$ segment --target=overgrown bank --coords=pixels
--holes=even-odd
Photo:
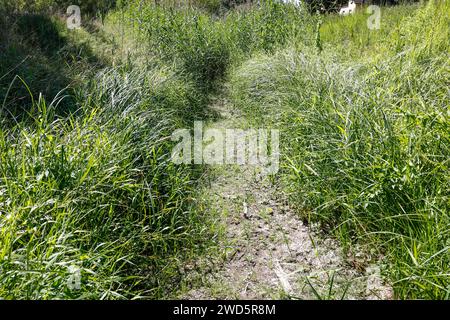
[[[333,42],[333,47],[324,43],[324,50],[319,56],[314,49],[304,47],[281,50],[274,55],[257,56],[237,69],[232,77],[234,103],[251,115],[259,114],[257,122],[278,127],[284,132],[282,181],[297,206],[307,220],[320,222],[325,229],[338,236],[349,249],[358,243],[373,255],[366,258],[368,264],[377,256],[386,256],[388,263],[384,269],[392,281],[397,298],[437,298],[444,299],[449,297],[449,231],[449,186],[450,123],[449,104],[449,2],[431,2],[392,25],[382,25],[390,30],[381,36],[374,31],[374,35],[355,29],[363,19],[356,16],[340,23],[340,29],[323,28],[322,38]],[[360,52],[360,57],[356,58],[355,51]],[[346,44],[339,44],[343,37]],[[368,45],[361,47],[361,40]]]
[[[449,1],[431,2],[425,6],[383,8],[382,30],[367,30],[363,11],[349,17],[320,16],[270,1],[260,8],[229,12],[221,18],[194,8],[141,7],[139,1],[107,15],[104,26],[93,24],[66,37],[57,20],[47,21],[57,41],[46,39],[28,66],[29,59],[19,66],[14,52],[23,51],[26,58],[38,44],[31,36],[28,49],[8,45],[1,70],[2,113],[0,179],[0,263],[1,273],[0,298],[158,298],[172,296],[179,284],[179,268],[188,259],[195,259],[215,236],[214,226],[197,204],[197,181],[202,169],[194,166],[176,167],[170,161],[170,134],[179,127],[191,127],[193,120],[215,119],[206,105],[224,83],[231,85],[230,101],[247,115],[248,125],[280,128],[282,137],[282,172],[275,177],[291,196],[291,201],[306,220],[322,222],[322,228],[339,237],[350,252],[355,244],[388,262],[384,272],[389,275],[398,298],[448,298],[449,272],[448,164],[449,146],[449,64]],[[79,48],[79,38],[95,36],[125,52],[123,64],[95,55],[95,40]],[[76,268],[81,269],[81,291],[66,286]],[[130,39],[143,44],[139,52],[124,49]],[[28,86],[20,84],[9,91],[9,83],[17,73]],[[53,99],[55,94],[69,84],[64,99]],[[26,31],[28,20],[18,30]],[[65,78],[54,77],[64,70]],[[49,91],[41,84],[52,84]],[[71,81],[74,74],[82,80]],[[119,49],[108,55],[118,55]]]

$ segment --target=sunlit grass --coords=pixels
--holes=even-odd
[[[321,222],[323,229],[336,235],[348,249],[357,244],[376,251],[398,298],[446,298],[450,296],[449,144],[449,1],[382,9],[381,30],[369,30],[366,25],[367,15],[363,10],[352,16],[308,14],[304,9],[272,3],[246,10],[221,12],[214,1],[205,1],[200,8],[140,7],[141,1],[129,1],[130,5],[115,9],[99,24],[85,25],[85,29],[69,33],[59,19],[24,14],[0,24],[12,32],[2,36],[1,86],[0,173],[0,298],[97,298],[106,299],[170,297],[177,290],[183,262],[197,257],[213,240],[214,226],[196,202],[196,185],[203,169],[192,166],[174,166],[170,161],[170,135],[176,128],[192,126],[193,120],[209,120],[208,101],[224,83],[229,87],[231,102],[247,114],[249,124],[281,129],[283,157],[280,181],[305,219]],[[74,267],[81,270],[80,290],[68,286]],[[43,32],[22,32],[45,24]]]
[[[448,85],[450,79],[448,53],[449,2],[424,6],[411,16],[398,14],[408,10],[401,8],[386,10],[384,23],[393,22],[391,32],[380,31],[359,58],[350,53],[360,51],[365,21],[361,16],[345,18],[332,16],[321,33],[325,50],[320,55],[308,48],[282,50],[275,55],[256,57],[236,70],[232,78],[234,102],[256,118],[257,122],[263,121],[279,127],[282,131],[284,154],[283,180],[293,202],[306,213],[305,218],[321,222],[324,229],[334,233],[348,246],[357,243],[376,249],[383,262],[389,262],[385,271],[392,281],[397,298],[448,298],[450,281],[449,256],[450,247],[449,190],[450,123]],[[354,34],[346,38],[350,25],[354,25]],[[399,25],[389,14],[403,19]],[[337,41],[345,39],[345,45],[341,48]],[[339,19],[337,30],[330,27]],[[334,45],[326,45],[330,40]]]

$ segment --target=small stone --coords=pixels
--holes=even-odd
[[[245,218],[249,219],[250,217],[248,214],[248,207],[246,202],[244,202],[243,205],[243,213]]]

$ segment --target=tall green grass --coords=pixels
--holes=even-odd
[[[188,167],[174,166],[169,158],[171,147],[170,134],[183,121],[174,111],[187,101],[189,91],[173,81],[173,75],[167,70],[122,71],[115,69],[105,69],[78,91],[75,98],[79,110],[66,118],[56,117],[54,111],[62,96],[49,104],[41,97],[33,101],[33,123],[29,125],[19,123],[11,128],[1,128],[0,136],[0,297],[38,299],[71,298],[95,299],[158,297],[168,293],[176,283],[179,261],[203,245],[205,236],[204,220],[200,213],[193,210],[192,199],[194,192],[195,172]],[[74,267],[81,269],[81,288],[72,290],[68,284]]]
[[[2,58],[0,64],[2,115],[0,134],[0,298],[160,298],[170,296],[176,290],[183,262],[197,256],[208,244],[215,227],[195,204],[196,184],[202,168],[172,165],[169,158],[172,145],[169,138],[174,129],[191,126],[193,120],[211,117],[206,106],[215,89],[229,81],[232,103],[248,113],[250,123],[281,128],[283,155],[281,181],[305,219],[321,222],[324,229],[335,233],[349,249],[355,243],[374,249],[388,266],[385,270],[399,298],[449,298],[450,273],[449,164],[449,1],[431,2],[425,6],[403,6],[382,10],[382,30],[368,31],[364,11],[348,17],[310,15],[306,10],[268,0],[250,10],[207,12],[205,8],[152,6],[146,2],[128,1],[105,20],[121,27],[110,35],[114,45],[127,46],[129,38],[144,45],[138,53],[130,52],[125,63],[85,59],[85,49],[95,49],[88,40],[87,48],[70,45],[82,35],[90,39],[86,29],[67,37],[54,19],[27,16],[20,26],[14,20],[13,32],[31,30],[32,34],[12,37],[2,32]],[[35,50],[34,63],[17,66],[14,51],[25,57]],[[70,288],[74,267],[81,269],[81,289]],[[39,33],[35,19],[46,22],[47,29]],[[58,112],[65,101],[71,106],[66,113]],[[64,71],[63,81],[54,81],[59,70]],[[52,90],[45,90],[39,84],[48,80]],[[23,117],[8,116],[15,107]],[[56,41],[44,38],[50,29]],[[109,41],[107,34],[98,34],[105,41]],[[69,81],[75,76],[84,81]],[[14,87],[8,88],[14,77]]]
[[[365,54],[356,59],[339,50],[325,49],[320,56],[311,47],[283,50],[272,56],[263,55],[254,58],[235,71],[232,78],[234,103],[266,123],[277,126],[282,130],[283,162],[283,181],[293,200],[309,220],[320,222],[325,229],[335,233],[347,246],[358,243],[376,252],[388,265],[385,271],[390,278],[398,298],[435,298],[444,299],[450,297],[450,236],[449,199],[450,181],[449,158],[450,153],[449,72],[449,42],[450,2],[429,2],[411,15],[401,15],[394,10],[408,13],[409,9],[400,8],[387,10],[384,15],[402,16],[401,22],[386,17],[383,23],[394,22],[374,37],[378,40],[369,44],[375,51],[365,50]],[[365,21],[356,15],[338,23],[348,27],[358,20],[362,35]],[[355,35],[346,42],[349,51],[360,50],[359,36]],[[337,42],[341,34],[330,31],[322,36],[325,43],[334,37]]]
[[[170,160],[172,145],[170,135],[175,129],[187,126],[193,118],[204,112],[205,95],[197,90],[192,81],[180,77],[153,57],[146,59],[146,65],[108,56],[108,48],[115,48],[121,34],[88,29],[69,32],[58,17],[17,12],[5,12],[2,33],[0,70],[1,74],[0,151],[0,297],[33,299],[78,298],[84,299],[159,298],[168,296],[177,288],[183,261],[197,255],[209,242],[212,223],[195,208],[196,181],[201,173],[201,168],[174,166]],[[80,269],[80,288],[71,286]]]
[[[308,37],[313,38],[307,33],[311,29],[308,21],[314,18],[301,13],[300,9],[290,5],[287,6],[274,1],[262,1],[261,6],[255,7],[251,10],[237,11],[231,11],[221,17],[212,16],[195,7],[179,8],[169,8],[158,6],[141,7],[138,3],[130,6],[127,12],[127,19],[134,22],[135,27],[140,31],[144,41],[148,43],[149,51],[154,55],[161,58],[166,63],[173,62],[181,72],[197,83],[199,87],[207,91],[211,90],[217,84],[224,80],[231,66],[238,64],[253,53],[259,51],[270,52],[286,44],[293,38]]]

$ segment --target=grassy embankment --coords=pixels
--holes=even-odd
[[[206,108],[209,98],[224,81],[229,81],[232,102],[247,113],[250,124],[282,129],[282,169],[280,180],[305,218],[321,222],[324,228],[336,234],[348,248],[359,243],[376,255],[386,255],[386,271],[393,283],[397,297],[448,298],[449,272],[449,172],[448,168],[449,140],[448,88],[449,82],[449,1],[420,8],[404,6],[382,10],[381,30],[367,30],[364,12],[345,18],[333,16],[320,17],[272,3],[247,11],[232,11],[220,19],[197,9],[169,10],[163,7],[139,7],[139,2],[107,16],[105,30],[122,30],[103,35],[123,52],[123,29],[113,27],[120,25],[145,45],[138,54],[128,53],[123,63],[110,63],[116,52],[96,57],[95,51],[79,50],[80,39],[94,39],[87,48],[96,48],[95,37],[100,32],[88,28],[69,35],[56,19],[48,21],[56,40],[48,39],[46,30],[41,34],[23,34],[25,29],[17,22],[11,26],[29,47],[17,47],[15,39],[2,40],[3,52],[1,67],[2,118],[0,171],[1,279],[0,296],[7,298],[114,298],[163,297],[176,288],[179,267],[185,259],[194,257],[208,244],[203,241],[215,233],[212,226],[195,206],[195,182],[199,172],[195,167],[176,167],[169,162],[170,142],[167,138],[175,128],[191,125],[192,120],[211,117]],[[67,284],[71,265],[81,268],[82,278],[81,290],[69,290]],[[61,103],[53,95],[70,84]],[[38,93],[46,91],[39,84],[50,84],[44,100]],[[15,73],[21,75],[22,80],[9,86]],[[17,69],[19,55],[27,56],[31,54]]]
[[[256,56],[235,70],[231,78],[234,103],[251,115],[259,114],[258,122],[277,126],[284,131],[282,140],[283,158],[282,182],[290,194],[291,199],[308,220],[320,222],[325,229],[333,233],[350,249],[356,243],[372,254],[363,263],[373,263],[373,257],[383,255],[384,271],[391,281],[397,298],[448,298],[450,294],[450,230],[449,207],[450,173],[449,169],[450,139],[449,87],[450,81],[449,37],[450,5],[449,1],[431,2],[418,9],[401,6],[382,10],[381,30],[370,30],[365,27],[367,16],[362,12],[350,17],[326,17],[320,29],[321,52],[297,42],[289,48],[279,50],[276,54]]]

